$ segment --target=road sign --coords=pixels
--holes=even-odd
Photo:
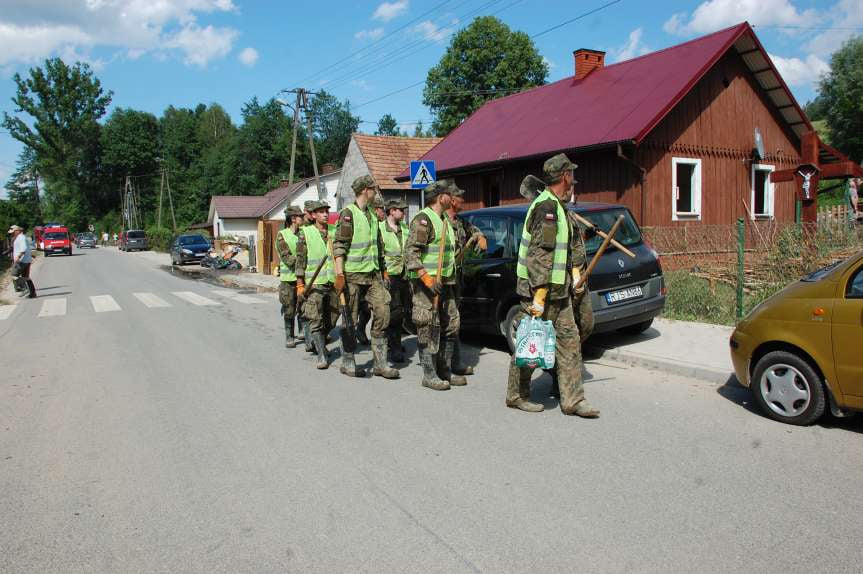
[[[421,189],[436,181],[436,175],[435,162],[432,160],[426,160],[422,161],[411,161],[410,167],[411,189]]]
[[[91,232],[92,232],[96,229],[95,228],[93,224],[89,224],[88,226],[88,230]]]

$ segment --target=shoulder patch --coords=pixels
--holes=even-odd
[[[345,215],[343,215],[342,218],[344,221],[348,222],[352,221],[352,219],[351,215],[347,214]]]
[[[426,227],[429,223],[429,221],[427,219],[421,218],[417,221],[422,225],[426,225]]]

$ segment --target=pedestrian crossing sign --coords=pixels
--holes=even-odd
[[[411,189],[421,189],[436,181],[435,161],[431,160],[424,160],[422,161],[411,161],[410,167]]]

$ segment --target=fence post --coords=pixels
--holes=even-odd
[[[795,223],[800,223],[802,219],[802,201],[798,199],[795,202]]]
[[[738,218],[737,223],[737,282],[736,305],[736,316],[738,321],[743,318],[744,296],[744,267],[745,259],[744,255],[745,239],[745,226],[743,218]]]

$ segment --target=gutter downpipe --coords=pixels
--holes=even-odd
[[[617,157],[633,167],[639,171],[641,175],[640,180],[640,196],[641,201],[640,214],[640,226],[647,226],[646,217],[647,200],[646,195],[646,169],[636,162],[635,160],[628,157],[623,153],[622,145],[618,142],[617,147]],[[635,146],[633,150],[637,150],[637,146]]]

